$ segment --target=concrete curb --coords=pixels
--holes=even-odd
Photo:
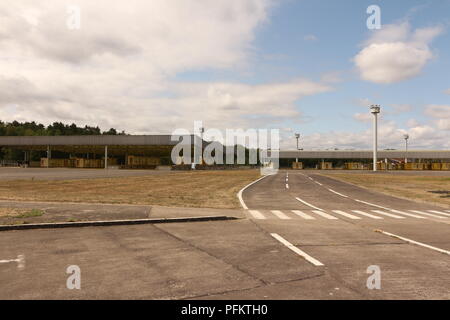
[[[171,223],[194,222],[216,221],[235,220],[239,219],[239,218],[227,216],[205,216],[203,217],[193,217],[171,218],[140,219],[100,221],[87,221],[73,222],[51,223],[28,224],[16,225],[0,225],[0,231],[20,230],[39,229],[64,228],[78,227],[101,226],[131,225],[148,224]]]

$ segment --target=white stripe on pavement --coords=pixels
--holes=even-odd
[[[404,219],[405,217],[392,214],[388,213],[378,210],[370,210],[373,212],[383,215],[398,219]]]
[[[291,250],[302,257],[309,262],[316,266],[324,266],[321,262],[307,254],[277,234],[275,233],[271,233],[272,238],[273,237],[284,245]]]
[[[271,212],[279,218],[284,220],[288,220],[291,219],[289,216],[285,215],[282,211],[276,210],[271,210]]]
[[[389,211],[403,215],[409,216],[414,218],[425,219],[427,218],[425,217],[412,214],[397,210],[392,209]]]
[[[293,213],[307,220],[315,220],[315,218],[308,215],[301,211],[297,210],[292,210]]]
[[[435,247],[422,243],[406,238],[387,232],[380,230],[375,230],[375,232],[378,232],[389,236],[394,237],[407,242],[421,246],[432,250],[440,252],[445,254],[450,255],[450,251],[442,249]]]
[[[329,191],[343,197],[348,198],[348,196],[342,194],[331,189],[328,189]]]
[[[436,218],[445,219],[447,218],[445,217],[440,216],[433,214],[427,213],[422,211],[416,210],[409,210],[409,211],[420,214]]]
[[[300,203],[301,202],[306,205],[313,208],[314,209],[319,210],[323,210],[319,208],[313,205],[312,205],[305,201],[297,197],[296,196],[296,201],[297,199]]]
[[[428,210],[428,212],[430,212],[439,214],[447,216],[450,216],[450,214],[445,213],[440,211],[432,210]]]
[[[254,181],[243,188],[238,192],[237,196],[239,200],[242,207],[247,210],[248,208],[243,200],[242,195],[243,191],[244,191],[249,187],[254,184],[267,177],[269,176],[267,175],[266,175]]]
[[[331,215],[329,215],[323,212],[324,211],[313,210],[312,212],[317,214],[325,218],[333,220],[338,220],[338,218]]]
[[[289,186],[286,182],[286,189],[289,189]]]
[[[374,219],[383,219],[382,217],[378,216],[372,215],[363,211],[357,210],[352,210],[352,212],[368,217]]]
[[[314,182],[321,186],[323,186],[323,184],[317,181]]]
[[[266,217],[258,211],[256,210],[249,210],[249,213],[256,219],[266,219]]]
[[[335,213],[351,219],[357,220],[361,219],[361,218],[347,213],[343,211],[339,210],[331,210]]]
[[[372,206],[380,208],[386,210],[391,210],[391,209],[381,206],[374,204],[364,201],[356,199],[354,199],[355,201],[366,204]]]

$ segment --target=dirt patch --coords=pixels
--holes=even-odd
[[[223,171],[200,171],[177,173],[166,172],[168,173],[151,176],[91,179],[67,180],[30,180],[0,181],[0,200],[33,201],[74,202],[155,205],[177,207],[222,208],[239,208],[239,203],[235,194],[244,186],[260,177],[260,170],[238,170]]]
[[[442,190],[450,190],[450,177],[446,176],[414,175],[371,174],[339,173],[321,173],[322,175],[358,185],[381,192],[386,194],[423,202],[427,202],[431,204],[450,206],[450,198],[443,193]]]

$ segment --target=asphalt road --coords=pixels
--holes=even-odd
[[[247,188],[243,193],[243,201],[248,210],[237,210],[235,215],[247,218],[231,221],[202,222],[149,225],[10,231],[0,231],[0,299],[341,299],[450,299],[450,235],[449,231],[450,209],[428,206],[379,194],[309,172],[290,172],[267,177]],[[72,265],[79,266],[81,273],[81,289],[68,289],[66,269]],[[368,289],[367,281],[374,266],[380,270],[380,289]],[[189,216],[196,215],[195,209],[190,209]],[[374,230],[382,230],[390,234],[383,234]]]

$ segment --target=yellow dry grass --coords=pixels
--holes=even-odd
[[[407,175],[377,174],[363,174],[327,173],[323,173],[323,175],[361,186],[390,195],[396,196],[422,202],[426,202],[446,207],[450,206],[450,176]]]
[[[43,180],[27,181],[23,180],[9,181],[0,181],[0,199],[7,200],[30,201],[74,202],[129,204],[139,204],[188,207],[223,208],[239,208],[239,203],[235,195],[241,188],[260,176],[259,170],[226,170],[222,171],[201,171],[174,173],[169,172],[163,175],[154,175],[133,177],[110,178],[49,181]]]

